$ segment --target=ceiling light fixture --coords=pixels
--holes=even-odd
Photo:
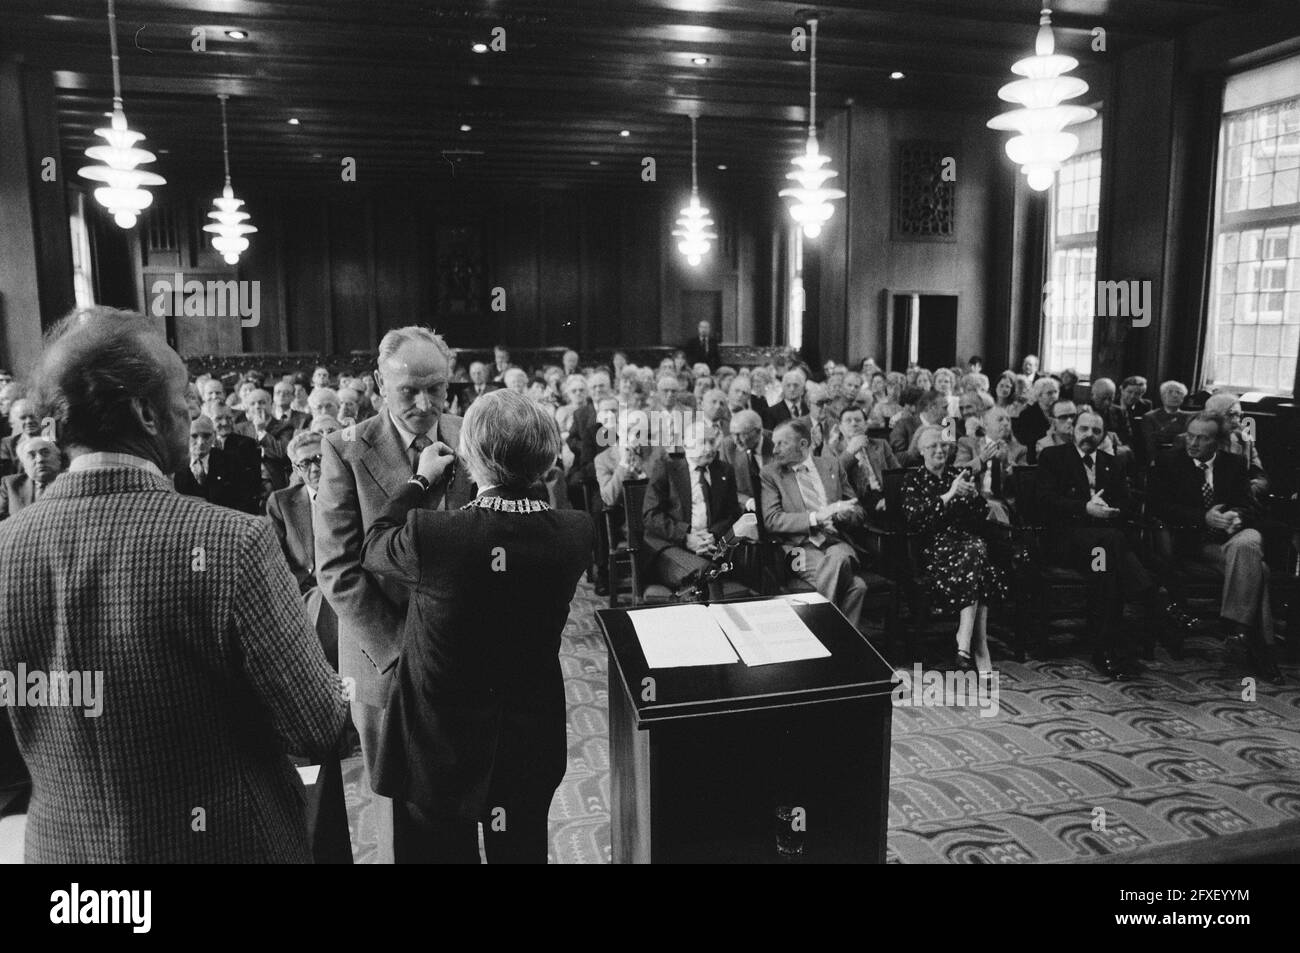
[[[797,171],[786,173],[786,178],[795,181],[799,185],[781,190],[778,195],[794,200],[789,210],[794,221],[801,226],[806,237],[813,239],[819,235],[823,225],[833,216],[834,208],[829,202],[844,198],[846,193],[840,189],[826,187],[824,183],[838,176],[836,172],[826,166],[830,158],[819,153],[816,131],[816,45],[818,18],[808,20],[810,31],[810,99],[808,137],[805,152],[791,160]]]
[[[484,54],[488,52],[488,46],[486,43],[476,42],[471,47],[473,52],[477,54]]]
[[[1008,155],[1027,176],[1029,188],[1041,192],[1050,188],[1062,163],[1073,155],[1079,145],[1077,136],[1063,131],[1066,126],[1089,120],[1097,114],[1094,109],[1076,105],[1062,105],[1063,100],[1076,98],[1089,90],[1087,83],[1080,78],[1063,75],[1079,65],[1073,57],[1055,53],[1054,35],[1051,26],[1051,9],[1043,7],[1033,55],[1022,59],[1012,65],[1012,71],[1026,78],[1013,81],[1003,86],[998,93],[1000,99],[1022,106],[988,120],[988,128],[1019,133],[1004,146]]]
[[[239,30],[227,30],[226,35],[230,38],[236,40],[241,40],[245,39],[249,36],[245,31]]]
[[[146,136],[129,128],[123,109],[116,29],[115,0],[107,0],[114,92],[110,126],[94,130],[107,144],[88,147],[85,153],[88,158],[100,164],[85,166],[77,172],[82,177],[105,184],[94,190],[95,199],[112,214],[117,225],[125,229],[135,225],[141,212],[151,204],[153,196],[141,186],[165,186],[166,180],[158,174],[135,168],[140,165],[155,162],[156,156],[148,151],[134,146]]]
[[[297,117],[292,117],[287,120],[288,124],[296,126],[300,125],[300,121]]]
[[[625,137],[625,138],[630,136],[630,131],[626,129],[622,129],[619,133],[619,137]]]
[[[471,132],[472,127],[468,124],[462,123],[459,127],[460,132],[465,133]]]
[[[720,171],[724,171],[729,167],[725,164],[719,164],[715,167]]]
[[[698,266],[711,247],[711,242],[717,240],[717,235],[710,230],[714,224],[708,208],[701,206],[698,193],[696,117],[693,113],[690,117],[692,150],[691,161],[691,195],[688,205],[681,210],[672,235],[679,238],[678,249],[692,267]]]
[[[905,74],[900,71],[893,71],[890,75],[890,80],[900,80],[904,78]]]
[[[214,223],[203,227],[204,232],[213,233],[212,246],[221,253],[225,262],[231,265],[237,264],[241,253],[250,246],[246,235],[257,232],[257,228],[247,223],[250,214],[239,209],[245,202],[235,197],[231,186],[228,143],[227,106],[228,95],[219,93],[222,115],[223,153],[225,176],[225,182],[222,195],[212,200],[217,209],[209,212],[208,216]]]
[[[704,56],[696,56],[692,58],[692,63],[696,65],[705,65],[710,62],[709,58]]]
[[[598,166],[601,164],[599,160],[590,160],[589,163],[590,166]]]

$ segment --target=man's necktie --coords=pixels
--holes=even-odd
[[[858,454],[859,464],[867,478],[869,489],[876,492],[880,492],[881,486],[874,468],[865,449]]]
[[[1083,460],[1084,466],[1090,488],[1095,488],[1096,482],[1095,464],[1091,455],[1084,455]]]
[[[411,445],[408,451],[408,455],[411,465],[412,475],[418,470],[418,463],[422,451],[432,443],[431,439],[426,435],[422,434],[416,436]]]
[[[196,458],[193,462],[191,468],[196,483],[201,487],[205,485],[206,481],[206,474],[203,466],[203,462],[202,458]]]
[[[1208,478],[1209,464],[1203,461],[1197,461],[1197,465],[1201,483],[1200,489],[1203,502],[1207,509],[1214,505],[1214,493],[1213,488],[1210,484]]]
[[[694,467],[698,476],[698,481],[705,511],[706,525],[712,526],[712,516],[710,504],[710,484],[707,464]]]

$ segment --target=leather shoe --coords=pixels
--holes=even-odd
[[[962,672],[966,672],[973,671],[975,667],[973,661],[972,657],[969,653],[958,650],[955,656],[955,660],[954,664],[957,671]]]

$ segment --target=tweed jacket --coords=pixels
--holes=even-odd
[[[334,748],[346,718],[344,688],[325,659],[268,522],[179,494],[166,478],[135,468],[115,467],[63,473],[36,505],[0,524],[0,599],[5,615],[0,631],[0,670],[103,672],[101,710],[95,718],[79,707],[10,707],[9,716],[34,784],[24,847],[28,863],[311,863],[302,785],[286,754],[319,756]]]
[[[386,505],[406,487],[413,471],[400,435],[387,412],[360,423],[327,436],[322,444],[322,472],[313,516],[318,584],[338,617],[339,671],[353,691],[355,700],[374,707],[384,707],[391,687],[392,671],[399,657],[410,588],[397,578],[381,579],[362,568],[361,551],[365,533]],[[446,478],[420,502],[423,508],[456,510],[475,497],[475,488],[464,465],[455,463],[448,483]],[[431,437],[457,448],[462,418],[443,412]]]

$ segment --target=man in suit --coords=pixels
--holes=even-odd
[[[1123,379],[1120,385],[1119,400],[1120,407],[1127,414],[1129,425],[1129,430],[1136,442],[1138,421],[1153,409],[1152,402],[1144,397],[1148,387],[1148,381],[1144,376],[1132,375]]]
[[[333,751],[347,715],[343,687],[319,648],[269,524],[177,494],[166,475],[187,466],[186,366],[144,315],[99,308],[76,312],[53,329],[35,376],[37,393],[54,414],[72,461],[41,501],[0,525],[0,602],[6,609],[0,636],[0,670],[22,661],[33,671],[58,671],[69,664],[68,646],[76,646],[75,667],[103,678],[82,714],[51,706],[12,707],[8,713],[34,784],[24,846],[28,863],[312,863],[301,780],[285,753],[314,757]],[[76,612],[68,612],[68,594],[55,580],[72,581]]]
[[[856,551],[843,537],[839,529],[860,524],[865,516],[837,458],[813,456],[807,420],[796,418],[780,424],[773,434],[774,459],[762,472],[762,509],[766,530],[778,539],[791,558],[792,570],[834,603],[858,630],[863,632],[863,610],[867,589],[865,581],[857,573],[859,561]]]
[[[288,485],[290,470],[286,449],[293,432],[289,422],[275,420],[271,411],[271,396],[265,390],[257,389],[248,393],[244,401],[246,420],[235,424],[235,433],[253,440],[258,447],[260,458],[261,478],[269,483],[271,489],[279,489]]]
[[[453,448],[458,446],[461,418],[444,413],[451,359],[446,342],[427,328],[411,326],[388,332],[380,342],[377,377],[386,412],[326,437],[322,445],[322,474],[313,515],[317,580],[338,617],[339,672],[353,686],[352,716],[361,739],[367,785],[373,769],[394,667],[401,651],[401,635],[410,592],[404,585],[368,574],[361,566],[361,549],[366,531],[391,498],[400,493],[415,470],[422,448],[438,442]],[[475,498],[475,490],[463,467],[452,465],[421,502],[426,508],[455,509]],[[389,799],[375,798],[381,860],[392,862],[407,820]]]
[[[287,563],[296,581],[308,615],[320,640],[323,651],[336,671],[338,666],[337,618],[332,608],[322,595],[315,573],[316,561],[312,513],[318,492],[321,473],[321,434],[303,430],[290,441],[288,452],[293,468],[302,478],[302,482],[272,493],[267,501],[267,513],[278,538]]]
[[[743,510],[747,512],[754,512],[761,524],[763,518],[761,510],[762,495],[761,470],[772,460],[773,450],[771,436],[763,429],[761,417],[752,409],[742,409],[732,415],[729,422],[729,435],[721,440],[719,447],[719,457],[732,467],[735,474],[738,499]]]
[[[901,466],[908,467],[922,465],[922,455],[916,442],[922,427],[927,425],[942,426],[946,415],[947,397],[932,389],[912,395],[916,388],[906,388],[900,400],[906,411],[909,407],[904,398],[915,397],[915,413],[905,413],[891,428],[889,442]],[[953,433],[949,446],[949,462],[955,453],[955,440],[957,435]]]
[[[1179,412],[1188,395],[1188,388],[1179,381],[1169,380],[1161,384],[1158,392],[1161,406],[1145,414],[1141,419],[1136,432],[1147,461],[1152,462],[1159,459],[1160,455],[1174,447],[1176,438],[1184,433],[1189,418]]]
[[[707,364],[710,369],[716,369],[721,363],[718,341],[708,320],[700,320],[697,326],[697,335],[684,343],[681,349],[685,354],[688,365],[692,366],[698,363]]]
[[[1098,449],[1106,430],[1100,414],[1084,410],[1075,420],[1073,444],[1044,448],[1038,460],[1037,503],[1051,529],[1050,538],[1059,561],[1091,575],[1096,589],[1094,603],[1102,612],[1094,650],[1094,662],[1102,673],[1119,680],[1138,678],[1143,670],[1136,657],[1134,645],[1121,629],[1125,602],[1143,606],[1150,631],[1163,632],[1166,647],[1172,656],[1180,658],[1181,640],[1188,623],[1187,617],[1161,592],[1131,546],[1123,521],[1137,514],[1138,504],[1132,495],[1123,463]]]
[[[264,486],[260,447],[254,439],[235,432],[234,412],[223,404],[207,402],[203,414],[212,421],[215,429],[213,446],[235,461],[239,472],[240,485],[256,500],[259,512],[266,494],[274,488]]]
[[[494,363],[490,373],[492,382],[504,385],[506,372],[512,368],[510,353],[503,345],[496,345],[494,349]]]
[[[1054,378],[1044,377],[1034,383],[1031,393],[1032,400],[1013,421],[1013,432],[1017,440],[1027,448],[1027,461],[1031,466],[1037,462],[1036,448],[1039,441],[1051,431],[1051,408],[1060,396],[1060,385]]]
[[[715,424],[701,420],[694,422],[685,435],[685,453],[683,457],[665,454],[657,455],[651,463],[643,513],[645,530],[642,549],[638,553],[646,580],[659,582],[675,590],[687,584],[709,565],[721,545],[733,534],[733,526],[742,514],[736,491],[735,475],[730,466],[718,458],[717,447],[722,435]]]
[[[252,514],[259,511],[259,485],[250,478],[249,470],[230,453],[215,447],[215,429],[213,423],[203,415],[190,422],[188,466],[177,469],[173,476],[173,482],[177,491],[184,495],[196,497],[217,505]]]
[[[1117,391],[1114,381],[1105,377],[1094,380],[1092,386],[1092,406],[1094,411],[1102,415],[1106,425],[1107,432],[1113,439],[1115,456],[1131,455],[1131,448],[1134,442],[1130,417],[1126,410],[1115,402]]]
[[[310,422],[310,414],[294,410],[293,405],[295,394],[295,385],[290,381],[281,380],[273,387],[272,425],[277,431],[286,430],[290,437],[299,430],[306,429]]]
[[[469,368],[469,384],[459,386],[458,403],[459,410],[462,417],[476,399],[484,394],[500,388],[502,384],[489,380],[488,366],[482,362],[474,361]]]
[[[886,440],[868,437],[866,412],[860,406],[848,405],[841,411],[839,425],[846,447],[839,457],[839,461],[863,511],[868,514],[885,510],[884,471],[898,468],[900,464],[890,444]]]
[[[16,451],[24,472],[0,478],[0,521],[10,517],[41,498],[62,469],[62,454],[53,441],[40,435],[34,436],[21,435]]]
[[[1258,500],[1268,494],[1270,481],[1257,449],[1256,441],[1245,437],[1241,425],[1243,414],[1240,399],[1233,393],[1220,393],[1210,396],[1205,403],[1204,412],[1221,417],[1223,424],[1220,443],[1225,452],[1241,457],[1246,466],[1252,496]],[[1179,442],[1180,450],[1186,442]]]
[[[11,404],[9,415],[10,435],[0,440],[0,476],[21,473],[21,465],[17,450],[17,442],[25,436],[35,436],[41,433],[40,417],[33,402],[26,399],[18,399]]]
[[[1231,645],[1244,651],[1260,673],[1279,684],[1283,679],[1273,654],[1274,638],[1269,589],[1269,569],[1264,560],[1262,527],[1264,519],[1251,494],[1246,463],[1243,457],[1222,451],[1223,442],[1228,431],[1222,418],[1212,413],[1201,413],[1189,422],[1185,436],[1185,450],[1166,453],[1157,461],[1150,484],[1149,506],[1152,514],[1178,527],[1194,527],[1190,531],[1174,532],[1176,559],[1198,558],[1215,564],[1225,577],[1220,616],[1232,627]]]
[[[785,421],[809,415],[809,407],[805,395],[807,383],[807,376],[800,368],[790,370],[783,375],[781,385],[782,390],[781,399],[777,404],[766,408],[765,427],[775,434],[776,427]]]

